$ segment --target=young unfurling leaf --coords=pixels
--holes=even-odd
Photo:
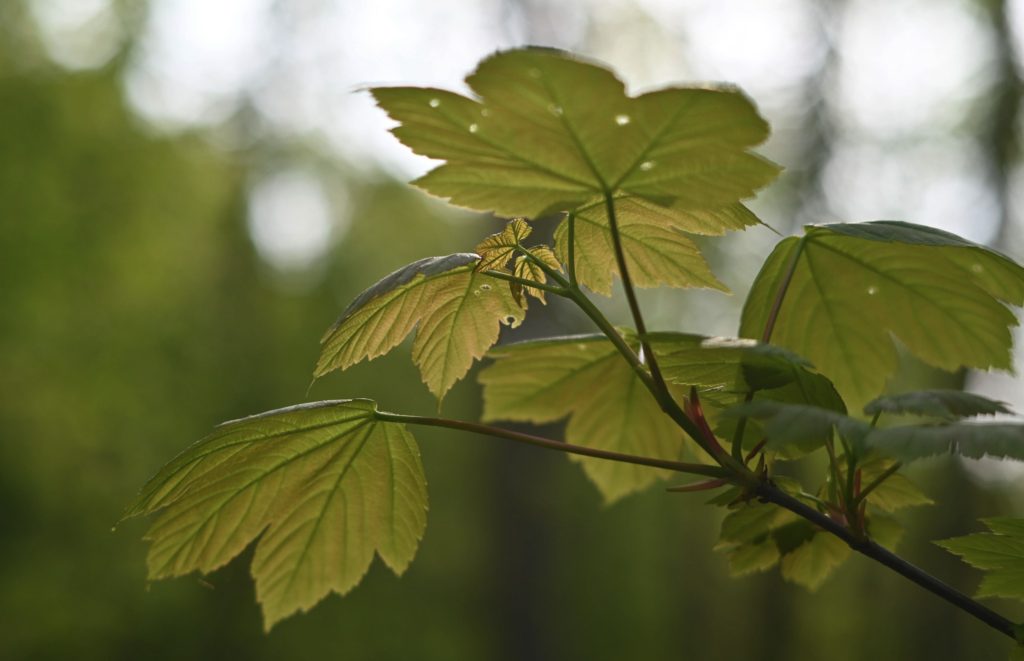
[[[477,272],[490,269],[499,270],[505,269],[515,254],[517,248],[531,233],[532,229],[525,219],[517,218],[510,221],[501,232],[488,236],[476,246],[475,252],[479,254],[480,259],[476,266]]]
[[[547,276],[543,269],[524,255],[522,255],[516,259],[514,274],[518,277],[543,284],[547,282]],[[561,269],[561,265],[550,248],[542,245],[529,248],[528,252],[532,257],[553,270],[557,271]],[[536,288],[525,286],[525,292],[537,298],[542,304],[546,304],[544,291]]]

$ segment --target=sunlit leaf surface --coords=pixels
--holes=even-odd
[[[781,242],[765,263],[749,295],[742,315],[741,336],[760,338],[771,316],[775,295],[791,268],[793,275],[770,340],[809,358],[833,382],[854,411],[881,393],[888,378],[897,370],[898,356],[893,336],[926,363],[948,370],[965,367],[1010,369],[1011,327],[1018,323],[1006,304],[1024,304],[1024,268],[1002,255],[939,230],[905,223],[883,222],[808,227],[803,238],[792,237]]]
[[[218,569],[258,538],[251,569],[266,628],[296,611],[307,610],[332,591],[343,595],[360,581],[376,553],[394,572],[401,574],[412,560],[425,528],[427,504],[426,484],[415,440],[401,424],[376,420],[374,403],[368,400],[339,400],[296,406],[226,423],[178,456],[149,481],[129,511],[128,516],[160,512],[145,537],[151,544],[148,560],[150,578],[158,579]]]
[[[322,350],[314,375],[319,377],[335,369],[345,369],[365,359],[372,359],[390,351],[416,328],[416,337],[412,349],[412,357],[430,391],[440,399],[497,340],[501,323],[517,326],[522,322],[523,310],[512,296],[507,283],[474,270],[478,256],[472,253],[462,253],[443,257],[424,258],[392,273],[364,292],[352,302],[322,340]]]

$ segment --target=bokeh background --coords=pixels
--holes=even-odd
[[[263,634],[244,556],[211,576],[146,584],[142,521],[111,528],[141,483],[164,461],[219,421],[305,400],[320,335],[349,300],[379,277],[418,257],[466,250],[501,224],[490,217],[453,210],[402,183],[429,167],[387,134],[388,122],[360,88],[379,83],[463,87],[460,79],[493,50],[531,43],[572,49],[614,65],[635,91],[679,81],[730,81],[743,85],[775,127],[763,152],[787,168],[780,181],[753,204],[763,219],[784,235],[806,223],[898,218],[941,227],[1024,259],[1024,171],[1020,158],[1020,77],[1024,67],[1024,0],[430,0],[0,0],[0,572],[0,657],[7,659],[866,659],[989,659],[1006,654],[1001,637],[880,567],[854,557],[814,596],[782,582],[775,573],[732,581],[712,548],[721,512],[701,506],[702,498],[649,491],[606,508],[578,469],[559,456],[451,432],[418,431],[431,488],[431,519],[417,559],[401,580],[375,565],[361,586]],[[1014,464],[944,461],[924,463],[914,473],[940,507],[908,513],[904,555],[968,592],[979,577],[926,541],[976,530],[976,517],[1021,511],[1021,473]],[[655,328],[734,335],[745,289],[778,236],[758,228],[705,246],[734,297],[692,292],[646,292],[642,300]],[[308,398],[367,396],[393,411],[431,413],[435,407],[403,351],[314,384]],[[1010,375],[941,374],[909,361],[893,387],[921,384],[964,385],[1024,408],[1024,387]],[[581,316],[555,302],[503,340],[588,329]],[[473,419],[479,411],[477,386],[470,377],[446,399],[445,414]],[[625,323],[626,311],[611,301],[607,313]],[[1024,617],[1016,604],[994,603],[1013,617]]]

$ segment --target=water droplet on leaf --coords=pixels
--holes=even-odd
[[[877,286],[872,285],[867,288],[867,294],[872,296],[877,294],[879,290]]]
[[[624,126],[630,123],[631,119],[628,115],[624,114],[620,114],[615,116],[615,123],[620,126]]]
[[[478,130],[478,125],[475,123],[471,123],[468,128],[469,132],[472,133],[476,133]]]
[[[650,171],[655,165],[653,161],[645,161],[640,164],[639,169],[642,171]]]
[[[432,98],[429,102],[429,106],[433,108],[435,108],[439,107],[441,102],[438,98]]]

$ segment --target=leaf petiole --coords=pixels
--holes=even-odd
[[[380,411],[376,411],[375,416],[378,420],[408,424],[454,429],[495,437],[566,453],[631,464],[639,465],[720,479],[729,477],[728,471],[717,466],[658,459],[576,445],[479,423],[444,418],[399,414]]]

